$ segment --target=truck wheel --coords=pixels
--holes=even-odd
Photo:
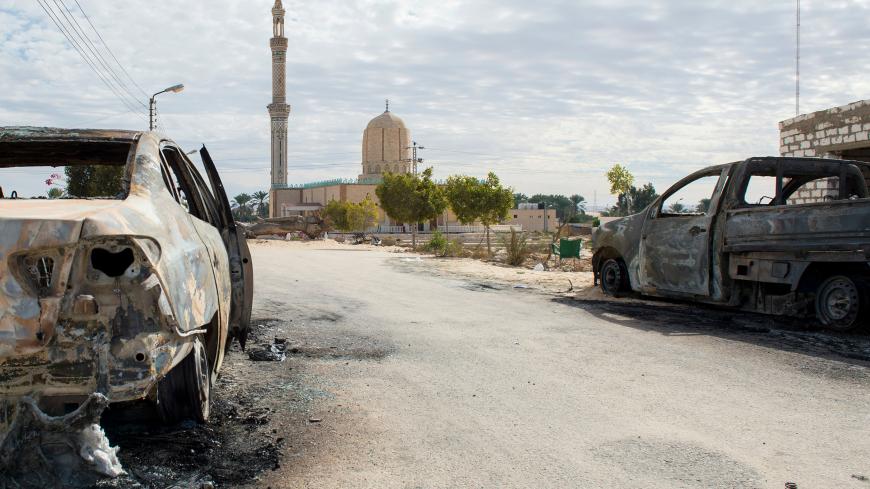
[[[815,309],[818,320],[829,329],[842,332],[854,331],[862,327],[868,309],[867,292],[864,283],[844,275],[836,275],[827,279],[818,287],[815,297]]]
[[[628,282],[627,271],[623,263],[616,259],[608,259],[602,266],[600,270],[600,286],[604,294],[615,297],[619,297],[620,293],[628,289]]]
[[[209,415],[210,397],[210,379],[208,358],[201,338],[197,337],[193,342],[192,351],[162,379],[158,382],[157,397],[157,410],[165,423],[174,424],[184,420],[189,419],[202,423],[207,421]]]

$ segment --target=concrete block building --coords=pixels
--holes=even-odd
[[[818,157],[870,161],[870,100],[864,100],[845,105],[798,116],[779,123],[780,135],[780,152],[781,156],[802,157]],[[800,189],[789,201],[796,204],[818,202],[834,198],[839,194],[838,179],[832,178],[810,182]]]

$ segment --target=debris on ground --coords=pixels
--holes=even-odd
[[[0,445],[0,487],[31,488],[77,488],[88,487],[105,478],[115,478],[125,473],[117,456],[118,449],[112,447],[99,423],[101,414],[108,405],[108,400],[103,394],[94,393],[72,413],[61,416],[49,416],[39,409],[34,400],[28,397],[22,398],[16,409],[16,414],[5,437]]]
[[[255,361],[272,361],[283,362],[286,358],[286,340],[279,342],[276,339],[275,343],[265,346],[259,348],[251,349],[248,353],[250,360]]]

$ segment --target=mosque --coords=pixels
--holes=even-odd
[[[286,167],[286,150],[282,152],[280,144],[273,144],[272,167],[273,180],[271,192],[270,208],[273,217],[284,217],[294,215],[304,215],[320,211],[331,200],[358,202],[368,197],[378,204],[375,188],[382,180],[384,173],[410,173],[414,167],[410,152],[411,143],[409,130],[402,119],[389,110],[388,104],[386,110],[368,123],[362,135],[361,172],[356,179],[338,179],[288,186],[286,172],[282,172]],[[395,231],[383,228],[400,227],[401,223],[392,223],[381,210],[378,222],[386,232]],[[438,225],[437,222],[423,224],[421,231]],[[280,136],[273,131],[273,139]],[[275,175],[279,175],[279,179],[275,182]]]
[[[401,118],[391,112],[387,100],[385,112],[370,120],[362,134],[361,172],[355,180],[339,179],[288,186],[287,149],[287,132],[290,106],[286,104],[286,93],[285,82],[287,39],[284,35],[284,11],[281,0],[276,0],[272,10],[273,20],[273,36],[270,42],[272,53],[272,74],[273,96],[268,108],[271,121],[271,166],[270,217],[282,217],[315,213],[319,211],[331,200],[358,202],[368,197],[378,204],[375,188],[381,182],[384,173],[408,173],[413,171],[410,131]],[[405,228],[399,223],[394,223],[380,210],[378,222],[381,229],[387,232],[395,232]],[[436,227],[447,218],[454,224],[454,216],[445,216],[433,222],[421,224],[421,231]]]
[[[319,213],[331,200],[346,202],[359,202],[369,197],[379,206],[378,231],[385,233],[411,232],[408,224],[394,222],[381,210],[375,190],[385,173],[401,174],[415,171],[410,131],[402,119],[392,112],[387,101],[385,111],[369,121],[362,135],[361,156],[361,172],[356,179],[338,179],[302,184],[288,185],[287,148],[287,136],[290,107],[286,102],[286,54],[288,42],[284,34],[284,11],[281,0],[276,0],[272,9],[273,23],[273,36],[270,41],[272,53],[272,103],[267,106],[271,122],[271,164],[270,217],[284,217]],[[534,230],[556,229],[555,210],[513,209],[513,216],[504,223]],[[481,226],[465,226],[460,224],[449,208],[443,215],[429,222],[419,223],[419,231],[428,231],[446,226],[448,231],[469,232]]]

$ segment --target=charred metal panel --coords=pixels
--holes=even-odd
[[[660,217],[648,222],[642,239],[641,285],[645,288],[701,295],[709,295],[709,271],[710,267],[709,254],[709,231],[711,219],[705,215],[696,216]]]
[[[801,277],[811,262],[790,260],[784,257],[777,259],[768,259],[757,256],[751,253],[742,253],[740,254],[731,254],[729,266],[729,276],[735,280],[739,280],[790,285],[793,291],[797,286]]]
[[[0,128],[0,142],[30,140],[40,142],[107,140],[124,141],[133,148],[127,160],[129,192],[125,200],[0,200],[0,407],[13,405],[23,396],[32,396],[40,405],[58,397],[87,396],[94,392],[103,393],[113,402],[143,398],[153,392],[155,383],[190,352],[193,336],[210,327],[220,328],[225,339],[231,300],[229,263],[219,229],[190,215],[169,193],[161,173],[158,136],[151,133],[82,131],[24,128]]]
[[[870,249],[870,199],[835,201],[836,202],[780,206],[766,206],[728,211],[726,218],[724,252],[761,251],[842,251]]]
[[[644,221],[649,209],[643,212],[605,223],[596,230],[592,237],[592,243],[594,252],[593,265],[596,271],[600,265],[598,257],[603,250],[614,250],[618,256],[623,259],[627,267],[629,274],[630,283],[634,285],[639,283],[638,271],[639,267],[638,258],[638,252],[643,231]]]

